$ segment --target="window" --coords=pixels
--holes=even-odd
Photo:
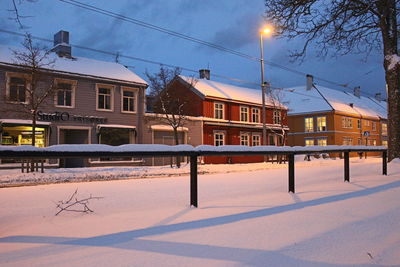
[[[252,135],[252,146],[260,146],[261,144],[261,136],[259,135]]]
[[[214,105],[214,118],[217,119],[224,119],[224,104],[222,103],[215,102]]]
[[[386,140],[382,140],[382,146],[388,147],[386,146],[388,146],[388,141]]]
[[[358,145],[363,145],[362,140],[362,138],[358,138]]]
[[[273,124],[281,124],[281,111],[279,110],[274,110],[273,115]]]
[[[326,120],[326,116],[320,116],[322,117],[317,117],[317,131],[325,131],[327,130],[326,123],[327,125]]]
[[[376,146],[376,140],[372,139],[368,139],[368,143],[367,141],[368,145],[369,146]]]
[[[363,121],[365,122],[364,125],[366,126],[370,126],[370,121],[368,120]]]
[[[327,138],[318,138],[317,141],[317,145],[320,146],[327,146]]]
[[[216,146],[220,146],[224,145],[225,135],[223,132],[215,132],[214,135],[214,145]]]
[[[240,136],[240,145],[247,146],[249,146],[249,134],[247,133],[241,133]]]
[[[128,88],[122,88],[122,112],[131,113],[132,113],[136,112],[136,108],[137,104],[136,100],[137,98],[137,91],[136,89]]]
[[[377,126],[376,122],[372,122],[372,131],[376,131],[376,124]]]
[[[342,128],[352,128],[352,118],[344,117],[342,117]]]
[[[17,76],[9,76],[7,92],[7,96],[8,101],[16,102],[20,102],[24,103],[27,102],[26,95],[27,82],[26,79],[20,76],[16,75]]]
[[[343,137],[343,141],[342,139],[343,143],[343,145],[353,145],[353,139],[348,137]]]
[[[359,118],[357,121],[357,129],[361,129],[361,121]]]
[[[305,132],[313,132],[313,118],[311,117],[307,118],[305,118]]]
[[[305,146],[314,146],[314,139],[306,138],[305,139]]]
[[[97,110],[113,111],[113,87],[108,85],[97,85]]]
[[[276,135],[270,134],[269,137],[269,145],[276,145],[276,141],[275,141],[276,139]]]
[[[56,79],[55,83],[56,85],[55,105],[59,107],[74,107],[74,104],[76,81],[75,81]]]
[[[240,109],[240,121],[244,121],[245,122],[249,121],[249,114],[248,110],[249,111],[248,107],[241,106]]]
[[[99,129],[99,143],[113,146],[117,146],[127,144],[133,143],[134,142],[133,131],[132,129],[124,128],[114,128],[104,127]],[[103,157],[99,159],[101,160],[99,161],[132,161],[132,157]]]
[[[386,123],[382,123],[381,125],[382,133],[380,133],[384,136],[387,136],[387,124]]]
[[[258,108],[252,108],[252,122],[257,123],[261,122],[260,121],[260,109]]]

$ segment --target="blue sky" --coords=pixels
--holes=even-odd
[[[70,43],[123,54],[196,70],[209,67],[213,79],[213,73],[260,84],[260,63],[226,53],[133,24],[102,15],[55,0],[38,0],[34,3],[24,2],[18,6],[21,14],[29,17],[23,19],[23,23],[30,27],[26,29],[33,35],[49,39],[53,39],[53,34],[62,29],[70,32]],[[259,38],[259,29],[264,25],[264,0],[204,0],[200,1],[184,0],[139,0],[89,1],[81,0],[81,2],[92,4],[111,11],[184,34],[256,57],[260,55]],[[291,63],[287,51],[299,47],[300,41],[289,41],[276,36],[264,39],[265,59],[296,70],[342,84],[349,83],[349,91],[355,86],[361,86],[362,91],[372,94],[379,92],[385,94],[385,85],[381,51],[376,51],[366,59],[364,55],[350,55],[343,57],[329,57],[324,60],[316,58],[311,49],[303,63]],[[304,77],[266,64],[266,79],[275,87],[288,87],[306,84]],[[2,0],[0,29],[23,32],[14,21],[7,19],[13,15],[8,11],[11,7],[12,0]],[[133,71],[145,78],[144,71],[156,72],[159,66],[121,57],[120,62],[125,65],[134,66]],[[115,57],[94,53],[90,53],[84,50],[73,49],[73,55],[88,57],[110,61],[114,61]],[[17,45],[22,39],[0,32],[0,44]],[[344,89],[338,86],[318,80],[317,84],[336,89]],[[194,75],[189,72],[183,72],[184,75]],[[215,79],[220,81],[231,83],[231,81]]]

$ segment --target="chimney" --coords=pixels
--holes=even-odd
[[[199,70],[199,75],[200,79],[205,79],[210,80],[210,70],[208,69],[203,69]]]
[[[306,77],[306,90],[308,91],[312,89],[313,85],[313,76],[309,74],[307,74]]]
[[[360,98],[361,94],[361,90],[360,86],[356,86],[358,87],[354,87],[354,96],[355,96],[359,98]]]
[[[53,52],[58,53],[56,54],[60,57],[71,57],[71,47],[69,43],[69,32],[60,30],[62,31],[60,31],[54,35],[54,46],[52,49]]]
[[[375,99],[380,102],[381,100],[382,102],[382,98],[381,93],[376,93],[375,95]]]

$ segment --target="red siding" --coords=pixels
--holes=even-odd
[[[177,80],[175,80],[170,86],[174,92],[178,95],[184,95],[190,102],[185,107],[185,109],[186,115],[191,116],[203,116],[203,106],[201,97],[196,94],[181,82]]]

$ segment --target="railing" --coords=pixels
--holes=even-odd
[[[10,158],[13,159],[39,159],[62,158],[83,158],[106,157],[156,157],[179,156],[186,156],[190,158],[190,205],[198,208],[198,157],[203,156],[241,156],[262,155],[266,156],[277,155],[286,155],[288,159],[288,191],[295,194],[295,155],[323,153],[344,153],[344,182],[350,182],[350,165],[349,156],[350,152],[382,152],[382,174],[387,176],[387,149],[382,146],[378,147],[366,146],[357,146],[293,147],[261,146],[248,147],[244,146],[222,146],[218,147],[205,145],[196,147],[188,145],[169,146],[165,145],[123,145],[118,147],[114,147],[105,145],[58,145],[45,148],[38,148],[30,146],[20,146],[16,147],[0,146],[0,159]]]

